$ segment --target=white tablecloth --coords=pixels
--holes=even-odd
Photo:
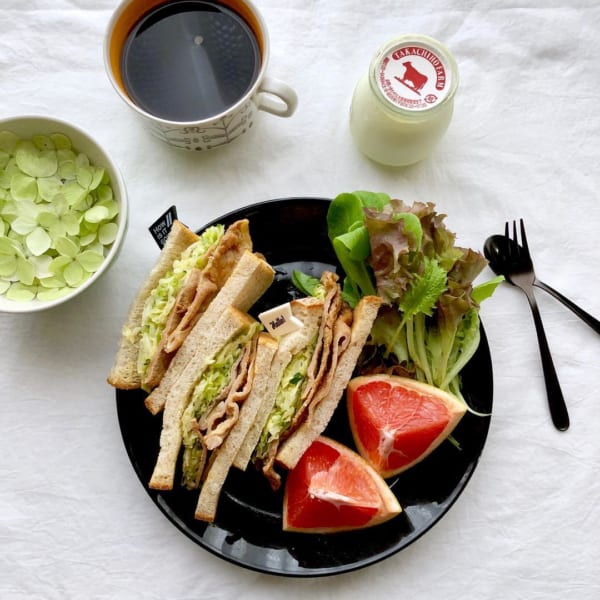
[[[533,322],[524,296],[506,283],[481,307],[494,365],[494,413],[486,446],[474,475],[456,504],[431,531],[400,553],[365,569],[325,579],[286,579],[245,570],[213,556],[180,533],[156,508],[135,476],[124,449],[116,415],[114,391],[105,382],[128,305],[158,252],[146,228],[168,206],[175,203],[184,222],[198,227],[225,212],[261,200],[293,196],[326,196],[357,189],[384,191],[408,201],[434,201],[461,244],[480,249],[488,234],[502,232],[505,220],[524,217],[538,275],[599,316],[598,237],[600,230],[600,71],[598,61],[600,6],[595,0],[478,2],[471,0],[433,2],[256,0],[269,26],[272,47],[270,73],[294,86],[301,103],[290,120],[261,113],[249,137],[211,154],[178,153],[150,136],[113,90],[103,70],[102,39],[116,0],[2,0],[0,7],[0,115],[47,114],[70,121],[94,135],[119,165],[129,190],[131,223],[121,256],[107,275],[78,299],[53,310],[24,316],[0,314],[0,441],[0,597],[5,599],[122,598],[364,598],[591,599],[600,597],[600,469],[599,336],[556,301],[540,292],[537,296],[573,424],[567,433],[557,432],[550,422]],[[381,43],[406,32],[427,33],[448,45],[457,59],[461,76],[453,121],[441,146],[431,159],[405,170],[383,169],[364,158],[354,147],[348,130],[348,110],[353,87]]]

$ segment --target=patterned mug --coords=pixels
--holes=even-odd
[[[218,147],[235,140],[251,128],[258,110],[282,117],[290,117],[297,107],[297,95],[289,85],[266,75],[269,56],[269,39],[264,19],[249,0],[123,0],[110,19],[104,43],[104,61],[108,77],[120,98],[141,117],[151,133],[171,146],[194,151],[203,151]]]

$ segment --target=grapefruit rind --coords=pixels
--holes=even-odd
[[[452,432],[466,412],[466,405],[453,395],[431,385],[408,378],[383,374],[357,377],[350,381],[347,390],[347,400],[348,416],[353,438],[359,453],[374,469],[384,479],[400,474],[429,456]],[[394,445],[395,440],[393,431],[385,428],[382,423],[361,423],[357,417],[357,392],[363,386],[367,385],[378,382],[394,387],[399,387],[415,392],[428,400],[434,399],[443,405],[447,411],[447,423],[437,430],[435,436],[421,450],[417,456],[400,466],[392,467],[388,464],[392,446],[396,452],[401,453],[402,449]],[[369,427],[377,429],[380,441],[378,448],[369,447],[363,438],[368,437],[366,432]],[[436,424],[432,423],[431,429],[435,430]]]
[[[321,435],[311,444],[298,463],[288,474],[285,487],[283,509],[283,531],[319,534],[327,534],[370,527],[383,523],[401,513],[402,509],[396,497],[387,484],[363,457],[349,448],[325,436]],[[335,450],[339,456],[334,462],[328,465],[323,461],[324,468],[311,476],[308,482],[304,476],[309,464],[319,460],[323,449]],[[343,518],[341,511],[350,516],[355,522],[318,522],[324,518],[324,510],[311,514],[318,506],[327,508],[330,514],[335,513],[337,519]],[[349,490],[334,489],[337,483],[342,485],[354,479],[363,481],[362,492],[355,490],[355,495]],[[308,500],[302,505],[294,501],[303,495]],[[313,524],[308,524],[311,518],[315,518]]]

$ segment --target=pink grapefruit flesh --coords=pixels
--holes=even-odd
[[[403,377],[383,375],[357,377],[350,381],[347,392],[347,401],[349,420],[357,450],[382,477],[387,478],[402,472],[424,459],[450,434],[465,413],[466,406],[454,396],[432,386]]]
[[[396,498],[385,482],[368,464],[362,457],[345,446],[321,435],[306,451],[296,466],[288,473],[284,495],[283,530],[313,533],[329,533],[367,527],[386,521],[402,511]]]

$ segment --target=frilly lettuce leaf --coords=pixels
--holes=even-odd
[[[327,220],[329,237],[346,276],[343,287],[343,296],[353,307],[363,295],[377,293],[386,302],[372,328],[370,344],[381,351],[382,363],[376,369],[384,369],[386,364],[402,365],[418,379],[454,393],[460,397],[460,372],[479,346],[479,303],[490,296],[502,278],[497,278],[475,287],[474,282],[487,263],[482,254],[471,249],[456,246],[454,233],[445,226],[445,214],[437,212],[433,203],[416,202],[411,205],[383,194],[364,192],[342,193],[332,201]]]

